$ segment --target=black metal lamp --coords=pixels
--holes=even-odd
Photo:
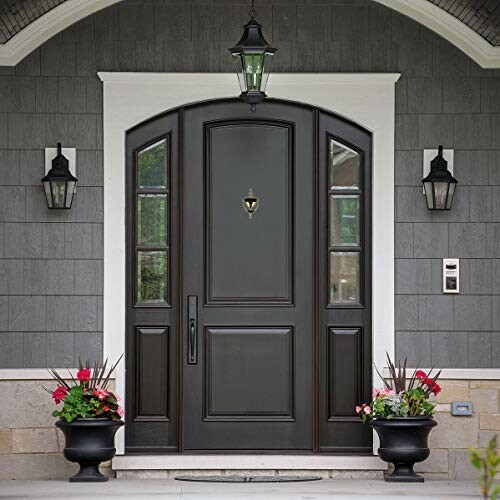
[[[52,161],[52,167],[48,172],[46,176],[41,179],[43,185],[48,207],[50,209],[70,209],[72,204],[73,196],[76,188],[77,178],[73,176],[69,169],[69,164],[68,160],[62,153],[61,143],[57,143],[57,155]]]
[[[431,162],[431,166],[429,174],[422,180],[426,197],[428,210],[448,210],[451,208],[456,186],[458,182],[451,174],[447,167],[447,162],[443,157],[443,147],[441,144],[438,149],[438,154]]]
[[[233,47],[229,49],[232,55],[233,60],[238,77],[241,93],[240,97],[251,106],[252,111],[255,111],[256,104],[262,102],[266,96],[265,91],[273,57],[277,49],[270,46],[264,38],[262,32],[262,27],[255,19],[255,15],[254,0],[252,0],[252,5],[249,13],[250,17],[250,21],[245,25],[243,34],[239,42]]]

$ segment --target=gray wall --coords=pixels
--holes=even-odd
[[[102,349],[102,222],[103,218],[102,167],[102,92],[96,70],[133,71],[232,71],[226,48],[238,40],[249,4],[222,0],[187,2],[127,0],[79,22],[36,50],[15,68],[0,68],[0,321],[0,367],[73,366],[78,359],[99,356]],[[482,70],[457,49],[417,23],[368,0],[280,1],[257,3],[258,18],[264,25],[266,36],[279,48],[274,71],[402,72],[403,77],[397,85],[396,148],[396,335],[397,355],[444,367],[500,367],[500,70]],[[60,213],[47,211],[39,181],[43,174],[43,147],[54,147],[57,141],[78,149],[78,195],[72,211]],[[456,175],[460,182],[453,209],[450,213],[433,214],[426,210],[420,187],[423,148],[435,148],[439,144],[455,149]],[[440,294],[440,257],[453,256],[462,258],[462,294],[455,297]]]

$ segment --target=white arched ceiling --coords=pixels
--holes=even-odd
[[[436,32],[456,46],[484,68],[500,68],[500,47],[495,47],[466,25],[456,18],[442,9],[427,1],[421,0],[372,0],[408,16]],[[54,35],[81,19],[99,10],[116,3],[122,0],[68,0],[51,10],[28,25],[6,43],[0,45],[0,66],[14,66],[34,50]]]

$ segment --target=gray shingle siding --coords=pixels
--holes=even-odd
[[[127,0],[84,19],[50,40],[14,68],[0,68],[0,367],[41,367],[49,365],[75,365],[79,357],[100,357],[102,350],[103,163],[102,148],[102,87],[96,71],[233,71],[227,48],[237,40],[248,11],[247,1],[217,0],[211,5],[185,1]],[[396,86],[395,208],[396,212],[396,355],[427,365],[466,367],[500,367],[500,109],[500,70],[483,70],[452,45],[410,19],[367,0],[325,0],[321,4],[277,1],[257,4],[257,12],[267,38],[279,47],[274,71],[359,71],[402,72],[402,77]],[[54,147],[57,141],[77,149],[79,189],[71,212],[59,213],[47,211],[39,182],[43,172],[43,147]],[[423,148],[439,145],[455,149],[456,175],[460,182],[453,208],[449,213],[431,213],[426,209],[420,185]],[[462,295],[454,297],[441,295],[441,257],[461,256]]]

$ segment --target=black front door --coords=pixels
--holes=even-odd
[[[184,115],[183,254],[184,309],[186,313],[183,380],[184,448],[206,450],[312,449],[313,366],[314,214],[313,111],[275,103],[260,105],[257,113],[251,113],[247,104],[238,103],[214,104],[187,110]]]
[[[247,105],[236,99],[197,105],[162,115],[127,132],[127,408],[126,451],[131,452],[202,451],[309,451],[339,453],[371,453],[371,435],[354,413],[354,406],[368,397],[371,385],[371,351],[370,134],[345,121],[310,107],[278,101],[265,101],[253,114]]]

